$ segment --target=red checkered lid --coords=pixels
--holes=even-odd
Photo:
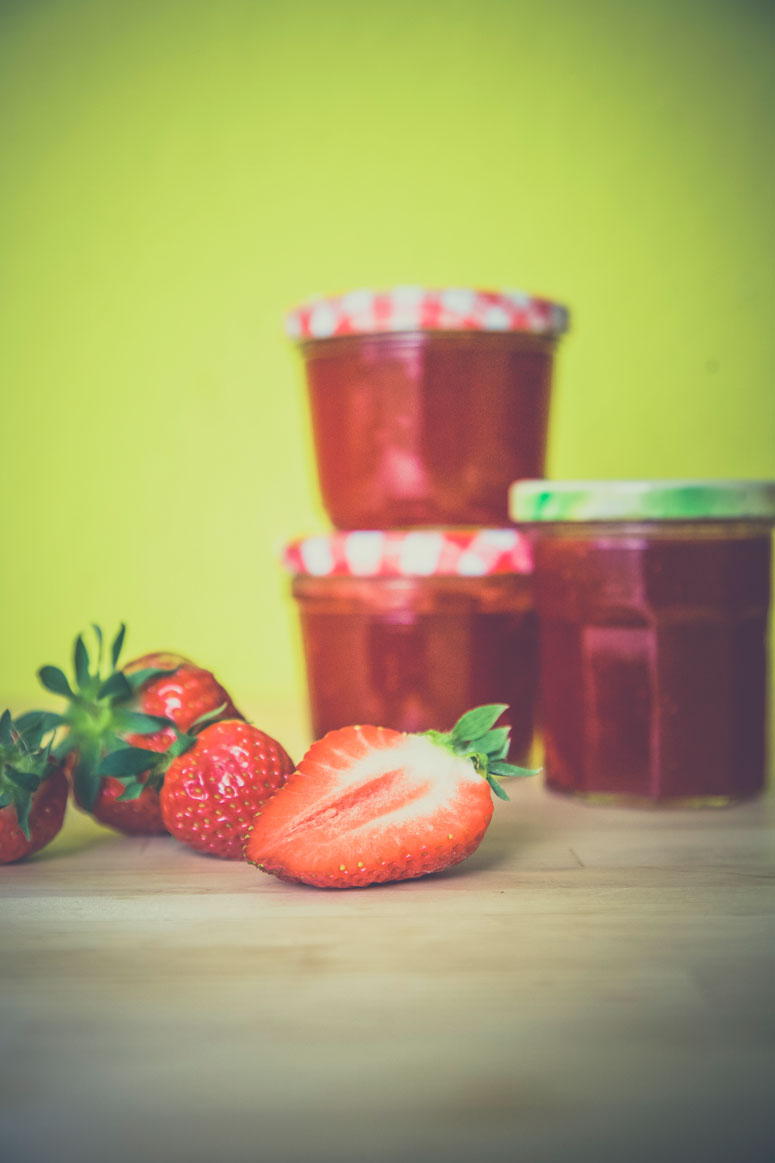
[[[551,301],[514,290],[489,291],[461,288],[428,289],[416,286],[401,286],[386,291],[356,290],[337,296],[312,299],[291,311],[286,318],[286,329],[289,337],[299,342],[355,334],[425,330],[466,331],[514,331],[556,336],[568,330],[569,318],[567,309]]]
[[[529,574],[532,570],[532,555],[528,539],[515,528],[462,530],[341,531],[298,539],[288,544],[283,555],[283,564],[290,573],[311,576],[388,577],[412,577],[445,576],[473,577],[507,573]]]

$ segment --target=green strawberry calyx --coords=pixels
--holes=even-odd
[[[135,708],[136,695],[142,684],[175,672],[169,669],[147,668],[128,674],[118,667],[127,628],[122,622],[108,650],[100,626],[92,625],[97,649],[91,657],[81,633],[75,640],[73,654],[73,684],[59,667],[47,665],[38,670],[38,678],[45,689],[65,699],[68,703],[63,713],[32,712],[44,717],[49,729],[63,728],[64,732],[52,752],[59,760],[74,752],[73,781],[77,798],[88,811],[94,806],[101,780],[100,765],[109,755],[128,750],[141,752],[145,760],[144,771],[155,766],[156,751],[127,748],[123,735],[150,736],[164,729],[176,729],[169,718],[142,713]],[[137,759],[128,761],[132,766],[125,773],[136,777],[140,771]]]
[[[220,717],[228,704],[224,703],[218,707],[199,716],[186,732],[181,732],[173,722],[168,724],[175,732],[176,739],[167,750],[160,753],[125,745],[116,748],[104,756],[97,766],[97,775],[100,779],[106,777],[117,779],[124,784],[124,789],[117,799],[121,801],[137,799],[148,786],[159,790],[163,783],[166,772],[173,760],[190,750],[197,741],[199,732],[212,721]]]
[[[13,720],[9,711],[5,710],[0,717],[0,810],[10,806],[15,808],[18,825],[27,840],[31,839],[29,818],[32,800],[42,782],[51,774],[55,766],[52,756],[52,750],[54,725],[47,721],[45,712],[29,712]],[[43,738],[49,734],[48,742],[44,747]]]
[[[460,757],[471,761],[475,769],[486,781],[495,795],[504,800],[510,799],[500,781],[504,778],[520,778],[539,774],[540,769],[531,769],[517,766],[506,762],[510,741],[510,726],[495,727],[495,723],[508,708],[506,704],[492,704],[473,708],[461,716],[449,732],[428,731],[421,733],[433,742]]]

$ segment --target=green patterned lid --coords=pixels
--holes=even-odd
[[[629,480],[569,481],[525,480],[514,483],[510,490],[510,515],[514,522],[648,521],[655,520],[749,520],[775,523],[775,481],[735,480]]]

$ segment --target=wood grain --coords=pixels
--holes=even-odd
[[[108,832],[73,810],[59,839],[37,859],[1,870],[0,1156],[12,1163],[166,1160],[213,1161],[500,1160],[771,1160],[775,1155],[773,1120],[775,838],[773,800],[717,811],[640,811],[589,807],[549,796],[536,781],[516,785],[478,852],[457,870],[430,879],[342,892],[288,886],[249,867],[198,856],[169,839],[130,839]]]

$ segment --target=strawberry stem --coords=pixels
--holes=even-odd
[[[167,669],[147,668],[135,675],[127,675],[117,667],[127,631],[122,622],[111,644],[109,652],[110,671],[103,674],[104,640],[102,629],[94,623],[96,664],[93,669],[88,649],[81,634],[76,637],[73,650],[74,689],[64,672],[56,666],[43,666],[37,674],[45,689],[67,700],[67,706],[57,723],[66,729],[66,734],[54,751],[59,758],[71,751],[77,751],[74,781],[78,799],[88,811],[94,806],[102,776],[100,763],[121,745],[119,734],[152,735],[162,729],[174,728],[174,723],[168,718],[144,714],[134,709],[134,699],[140,684],[174,672]],[[134,767],[125,772],[110,772],[113,777],[137,783],[136,759]],[[147,750],[145,770],[153,769],[155,777],[158,764],[154,752]]]
[[[42,713],[30,712],[14,721],[7,709],[0,717],[0,809],[13,805],[16,813],[18,825],[27,840],[31,839],[29,819],[32,799],[39,786],[51,771],[51,745],[59,717]],[[48,744],[44,747],[43,738],[50,733]]]
[[[538,774],[541,769],[530,769],[511,764],[505,761],[509,750],[510,726],[495,727],[496,722],[509,707],[504,704],[491,704],[477,707],[467,712],[460,718],[449,732],[427,731],[422,734],[455,755],[470,760],[477,773],[483,777],[498,798],[508,800],[508,795],[499,781],[503,778],[521,778]]]

